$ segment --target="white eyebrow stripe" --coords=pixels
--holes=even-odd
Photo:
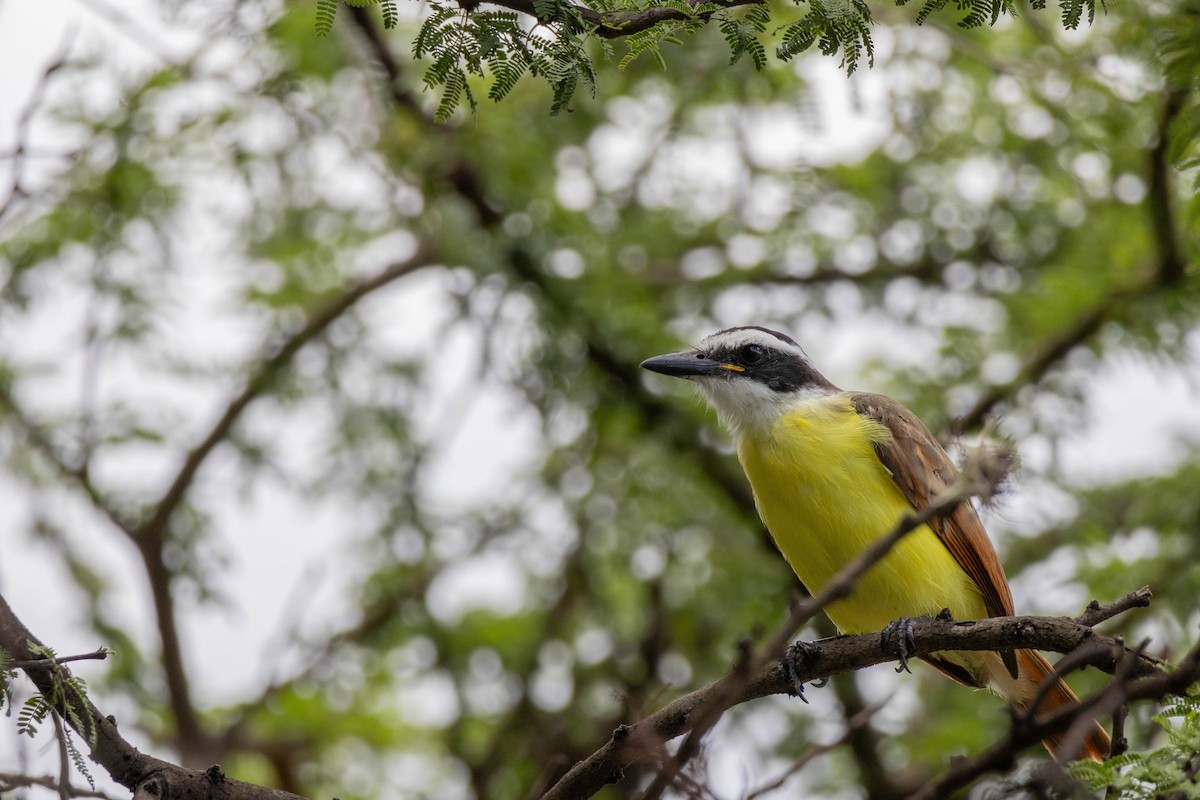
[[[791,354],[808,361],[807,356],[802,349],[766,332],[753,328],[736,328],[713,334],[707,337],[700,343],[699,348],[706,352],[720,350],[735,350],[750,344],[758,344],[766,348]]]

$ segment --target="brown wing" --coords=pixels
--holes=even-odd
[[[865,393],[851,393],[849,397],[857,412],[884,425],[891,433],[890,441],[874,445],[877,455],[914,508],[919,510],[928,505],[931,498],[955,480],[959,472],[937,440],[914,414],[898,402],[884,396]],[[934,520],[929,525],[956,560],[980,588],[989,616],[1012,616],[1013,601],[1003,568],[992,544],[972,505],[965,501],[951,513]],[[1010,651],[1003,654],[1006,666],[1016,676],[1015,655]]]

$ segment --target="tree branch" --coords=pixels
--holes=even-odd
[[[1072,350],[1092,337],[1109,318],[1116,306],[1137,292],[1122,288],[1113,291],[1084,313],[1062,332],[1042,343],[1026,361],[1014,378],[1006,383],[994,386],[975,402],[971,408],[951,423],[951,431],[957,435],[981,427],[986,419],[999,404],[1005,401],[1020,389],[1037,383]]]
[[[1045,735],[1071,729],[1067,738],[1081,738],[1081,732],[1073,729],[1073,724],[1111,713],[1134,700],[1159,699],[1171,694],[1182,694],[1200,678],[1200,645],[1196,645],[1172,671],[1157,670],[1147,676],[1141,669],[1140,652],[1127,649],[1121,663],[1122,669],[1117,679],[1101,690],[1083,699],[1079,706],[1063,708],[1045,718],[1016,720],[1006,736],[976,756],[954,761],[948,770],[926,785],[914,796],[915,800],[929,800],[949,796],[956,790],[966,786],[985,774],[1010,768],[1017,752],[1040,741]]]
[[[94,483],[86,469],[71,462],[24,411],[9,386],[0,381],[0,402],[30,444],[62,474],[76,484],[87,496],[95,508],[136,544],[143,560],[154,603],[162,650],[162,660],[172,712],[175,718],[180,746],[186,756],[192,744],[206,741],[191,699],[171,590],[172,575],[164,560],[163,549],[170,519],[183,500],[202,464],[218,445],[227,438],[234,425],[252,402],[267,392],[278,375],[288,367],[296,354],[363,298],[432,262],[432,252],[423,245],[412,257],[394,263],[336,295],[312,311],[304,325],[287,338],[253,370],[249,379],[198,445],[191,450],[166,491],[154,506],[151,516],[138,524],[119,510]]]
[[[12,666],[23,670],[33,668],[49,668],[69,662],[85,660],[105,660],[111,651],[102,647],[90,653],[52,658],[39,658],[31,660],[17,660],[12,662]]]
[[[50,776],[33,776],[20,774],[0,772],[0,796],[18,788],[36,786],[45,788],[55,792],[60,791],[59,780]],[[117,800],[114,796],[84,787],[69,785],[68,790],[71,797],[96,798],[103,800]]]
[[[1157,140],[1150,152],[1147,199],[1154,236],[1159,252],[1158,264],[1156,275],[1158,283],[1164,287],[1176,286],[1184,279],[1187,265],[1178,245],[1172,211],[1171,174],[1172,169],[1168,156],[1170,145],[1170,127],[1183,109],[1188,93],[1186,89],[1175,87],[1168,87],[1159,123]]]
[[[122,737],[113,718],[104,716],[89,700],[72,691],[56,691],[71,674],[62,664],[49,667],[39,665],[42,660],[30,646],[41,646],[40,642],[18,619],[4,598],[0,595],[0,648],[10,654],[15,662],[27,664],[21,669],[47,700],[61,698],[54,709],[65,721],[77,720],[90,722],[91,730],[85,722],[82,730],[71,723],[72,727],[89,746],[91,759],[106,770],[116,782],[143,797],[202,797],[223,800],[303,800],[298,795],[226,778],[216,766],[203,771],[185,768],[141,753]],[[94,741],[87,741],[94,731]]]
[[[153,508],[153,513],[133,531],[132,536],[142,556],[151,588],[163,649],[162,655],[172,711],[175,716],[181,743],[203,741],[201,726],[191,701],[170,588],[172,575],[165,562],[163,550],[171,517],[179,507],[205,460],[228,436],[246,409],[269,389],[301,349],[320,335],[335,321],[365,297],[428,264],[433,256],[423,246],[411,258],[396,262],[338,294],[311,312],[306,323],[286,339],[254,369],[241,391],[233,398],[207,434],[189,453],[168,488]]]
[[[396,262],[334,297],[314,310],[303,327],[293,333],[259,364],[239,394],[232,399],[223,413],[201,442],[193,448],[163,496],[155,505],[153,515],[139,526],[136,532],[136,538],[150,540],[161,538],[171,515],[178,507],[204,461],[218,445],[227,438],[234,425],[249,405],[271,387],[281,372],[287,368],[295,356],[303,347],[323,333],[331,324],[366,296],[429,264],[432,257],[427,249],[423,248],[408,259]]]
[[[93,506],[119,530],[132,538],[135,526],[101,491],[92,481],[87,469],[81,465],[77,465],[54,444],[38,424],[27,415],[17,400],[9,383],[0,379],[0,406],[15,423],[21,434],[36,451],[42,455],[59,474],[66,478],[85,494]]]
[[[423,123],[427,130],[445,134],[447,126],[436,124],[432,118],[425,114],[417,97],[400,82],[400,71],[397,63],[376,25],[367,7],[347,4],[353,21],[366,40],[371,52],[387,74],[389,91],[392,101],[409,112],[417,119]]]
[[[722,694],[735,690],[734,705],[769,695],[791,692],[789,679],[779,662],[765,667],[747,679],[736,672],[684,696],[635,724],[616,728],[610,741],[571,770],[542,800],[590,797],[606,784],[619,781],[626,766],[645,763],[648,742],[665,742],[695,728],[699,712]],[[1095,643],[1086,664],[1113,674],[1128,651],[1120,641],[1095,632],[1092,628],[1069,617],[1018,616],[961,622],[941,619],[914,620],[915,650],[910,657],[946,650],[998,650],[1018,648],[1070,653],[1086,643]],[[878,633],[842,636],[810,643],[811,655],[795,664],[796,676],[805,682],[894,660],[894,656],[881,650]],[[1027,723],[1037,732],[1020,740],[1028,744],[1038,743],[1044,734],[1065,729],[1075,716],[1058,714]],[[1137,654],[1130,677],[1175,675],[1161,671],[1156,661]],[[1126,609],[1149,604],[1149,593],[1139,589],[1140,600],[1134,602],[1127,596],[1104,608]]]
[[[1122,303],[1178,285],[1184,278],[1188,265],[1178,245],[1171,207],[1170,165],[1167,159],[1170,127],[1183,108],[1187,95],[1186,89],[1170,88],[1167,93],[1158,127],[1157,141],[1149,154],[1147,168],[1147,199],[1152,237],[1158,251],[1148,275],[1132,285],[1113,289],[1065,330],[1036,349],[1012,381],[992,388],[951,426],[956,434],[978,428],[995,407],[1006,400],[1022,387],[1037,383],[1074,348],[1090,339],[1113,314]]]
[[[855,736],[865,731],[871,731],[870,721],[883,707],[882,703],[864,707],[847,717],[845,729],[838,738],[828,743],[814,745],[800,755],[788,769],[771,781],[745,794],[745,800],[755,800],[772,794],[782,788],[788,779],[795,775],[811,762],[825,755],[845,743],[852,742]],[[868,792],[868,797],[875,798],[875,795]]]
[[[50,85],[57,74],[67,66],[67,60],[75,34],[74,28],[69,28],[58,48],[58,53],[42,72],[28,100],[19,115],[16,124],[15,143],[12,155],[10,185],[6,197],[0,204],[0,220],[15,207],[16,203],[27,196],[23,183],[25,161],[29,153],[29,130],[34,119],[44,104]]]
[[[1093,627],[1133,608],[1148,607],[1152,602],[1152,593],[1147,585],[1110,603],[1103,605],[1093,599],[1086,608],[1084,612],[1075,618],[1075,622],[1089,627]]]

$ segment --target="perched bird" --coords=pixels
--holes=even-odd
[[[693,380],[733,436],[741,464],[751,484],[758,511],[778,547],[805,587],[814,594],[863,548],[895,527],[902,517],[927,505],[933,496],[956,480],[958,471],[936,439],[910,410],[884,395],[842,391],[818,372],[800,346],[788,336],[760,326],[730,328],[708,336],[694,349],[647,359],[641,366],[654,372]],[[842,633],[859,634],[889,628],[897,619],[936,615],[946,608],[958,621],[1013,615],[1013,601],[1002,565],[972,505],[966,501],[950,512],[912,531],[859,579],[850,597],[828,604],[825,611]],[[1026,708],[1053,669],[1037,650],[940,652],[921,658],[954,680],[975,688],[991,687],[1019,708]],[[1079,702],[1075,693],[1058,677],[1036,707],[1038,716]],[[1102,761],[1109,752],[1109,737],[1097,722],[1084,743],[1084,757]],[[1047,738],[1046,746],[1054,755],[1058,742]]]

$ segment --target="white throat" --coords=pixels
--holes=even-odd
[[[778,392],[763,384],[756,381],[733,378],[716,377],[695,379],[701,393],[716,412],[720,421],[730,432],[736,441],[741,441],[744,437],[767,434],[788,411],[799,405],[835,394],[833,390],[815,386],[791,392]]]

